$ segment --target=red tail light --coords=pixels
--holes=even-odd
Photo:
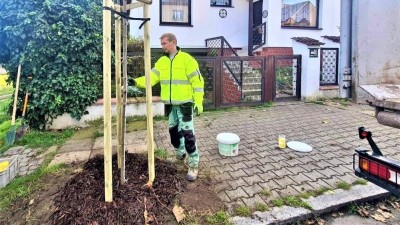
[[[368,172],[380,178],[385,180],[389,180],[391,176],[390,172],[387,166],[381,164],[367,159],[365,158],[360,157],[360,164],[359,166],[361,170]]]

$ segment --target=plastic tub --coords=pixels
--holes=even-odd
[[[234,156],[238,155],[240,138],[239,137],[239,136],[233,133],[221,133],[217,135],[217,140],[219,143],[219,153],[224,156]]]
[[[17,155],[12,156],[7,158],[0,158],[0,162],[1,162],[9,161],[9,164],[5,171],[1,172],[0,173],[0,188],[2,188],[6,186],[11,180],[15,178],[15,177],[18,173],[19,167],[18,158],[20,157]]]

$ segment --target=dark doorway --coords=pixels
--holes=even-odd
[[[263,0],[258,0],[253,3],[253,28],[254,28],[262,24],[262,18],[263,4]],[[262,33],[263,35],[262,29],[253,29],[253,45],[258,45],[262,43]]]

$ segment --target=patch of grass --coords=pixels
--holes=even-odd
[[[134,131],[145,130],[147,129],[147,123],[144,119],[144,121],[133,121],[126,124],[126,132],[130,132]]]
[[[14,88],[10,85],[9,86],[5,86],[0,88],[0,96],[12,94],[14,92]]]
[[[339,182],[336,184],[337,188],[345,190],[347,190],[351,189],[351,187],[352,185],[342,181],[340,182]]]
[[[6,121],[9,120],[11,120],[11,117],[7,110],[11,102],[11,100],[9,99],[1,101],[0,102],[0,124],[1,124]]]
[[[27,197],[35,191],[40,190],[44,188],[40,180],[46,175],[58,173],[67,168],[66,164],[60,164],[51,166],[47,166],[56,153],[57,152],[52,152],[54,153],[49,153],[46,157],[46,159],[42,165],[32,173],[22,177],[18,177],[13,180],[5,187],[0,190],[0,211],[5,209],[9,207],[11,203],[17,200],[17,199]]]
[[[269,210],[268,206],[262,203],[256,203],[255,208],[254,207],[255,211],[257,211],[264,212]]]
[[[312,210],[312,207],[307,203],[301,200],[299,197],[295,196],[285,196],[285,197],[274,199],[276,200],[272,200],[273,205],[279,207],[283,206],[284,205],[295,207],[300,207]]]
[[[349,99],[343,98],[336,98],[328,99],[317,97],[315,98],[309,98],[304,101],[307,103],[312,103],[321,105],[334,106],[339,106],[339,108],[342,108],[342,106],[348,107],[351,103]]]
[[[155,157],[162,159],[167,159],[168,157],[168,153],[166,149],[156,149],[154,153]]]
[[[274,106],[273,102],[267,102],[261,105],[254,106],[253,108],[266,108],[273,107]]]
[[[215,225],[219,224],[229,225],[233,224],[228,220],[230,220],[230,216],[227,212],[223,211],[219,211],[214,214],[206,217],[206,222],[211,225]]]
[[[102,127],[104,124],[103,118],[101,118],[94,120],[86,122],[91,126],[96,127]]]
[[[235,214],[239,216],[248,217],[251,215],[252,211],[250,208],[250,207],[242,205],[243,206],[239,206],[235,208]]]
[[[333,189],[326,187],[322,187],[320,188],[315,190],[309,191],[310,196],[315,196],[313,197],[321,195],[328,191],[330,191]]]
[[[80,128],[76,128],[74,129],[74,133],[72,137],[70,139],[76,140],[80,140],[84,139],[93,138],[96,127],[92,127],[88,126],[90,127]]]
[[[264,196],[269,197],[273,194],[272,193],[269,189],[264,189],[260,191],[259,190],[258,194]]]
[[[11,147],[18,146],[24,146],[26,145],[32,148],[47,148],[56,145],[60,145],[64,143],[69,138],[73,135],[74,131],[73,129],[68,129],[60,132],[52,131],[38,131],[34,130],[27,133],[20,139],[16,141],[13,145],[7,146],[3,145],[0,149],[0,153],[4,152]]]
[[[297,196],[304,199],[308,199],[311,195],[311,193],[309,192],[303,192],[297,195]]]
[[[104,133],[100,131],[97,129],[96,129],[93,134],[93,138],[96,139],[96,138],[104,136]]]
[[[347,208],[348,213],[355,214],[356,214],[358,210],[358,206],[354,203],[351,203]]]
[[[358,179],[352,183],[354,184],[352,185],[367,185],[367,180],[363,179]]]
[[[28,145],[29,147],[36,148],[47,148],[55,145],[59,145],[64,144],[66,140],[72,136],[74,132],[73,129],[67,129],[65,130],[60,132],[48,131],[32,131],[26,134],[19,140],[15,142],[15,145],[21,146]]]

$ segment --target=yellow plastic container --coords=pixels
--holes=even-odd
[[[279,148],[283,149],[286,148],[286,140],[285,135],[279,135],[278,140],[278,142]]]
[[[3,161],[5,162],[0,162],[0,172],[1,172],[5,171],[8,167],[10,163],[8,162],[10,161]]]

